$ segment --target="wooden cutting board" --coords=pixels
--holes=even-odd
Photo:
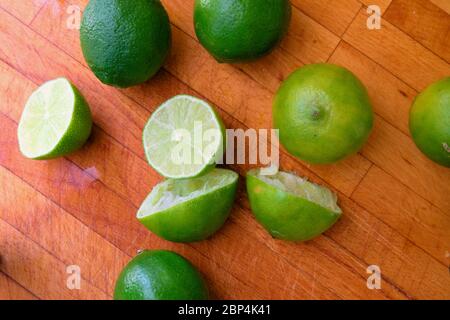
[[[450,1],[444,0],[293,0],[293,19],[288,36],[270,56],[250,64],[230,65],[216,63],[199,44],[193,31],[192,16],[193,0],[163,0],[173,25],[173,51],[163,70],[147,84],[123,91],[102,85],[87,68],[81,53],[75,12],[85,7],[87,0],[0,0],[0,299],[111,299],[116,277],[121,269],[139,249],[163,248],[177,251],[191,260],[205,275],[215,299],[417,299],[450,298],[450,170],[436,165],[424,157],[413,144],[408,131],[408,110],[415,96],[429,84],[450,74]],[[324,235],[309,243],[297,244],[273,240],[256,222],[251,213],[244,189],[240,192],[230,220],[218,234],[208,241],[185,245],[166,242],[149,233],[134,218],[138,206],[160,178],[146,163],[141,143],[141,131],[151,112],[164,101],[177,94],[188,93],[205,99],[216,105],[228,128],[270,128],[272,98],[281,81],[292,71],[305,64],[326,61],[342,65],[353,71],[368,87],[376,115],[374,132],[362,152],[341,163],[330,166],[310,166],[295,159],[283,151],[281,155],[282,168],[295,171],[338,192],[344,216],[338,224]],[[59,76],[68,77],[81,89],[93,109],[95,127],[89,143],[80,151],[63,159],[40,162],[26,160],[19,154],[16,135],[17,123],[27,97],[40,83]],[[381,29],[368,30],[366,5],[377,4],[382,12]],[[369,289],[367,267],[377,265],[381,272],[381,289]],[[81,276],[81,289],[73,289],[71,274],[79,269]],[[233,166],[243,176],[248,166]]]

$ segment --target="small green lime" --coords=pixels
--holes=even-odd
[[[331,227],[339,218],[343,211],[338,207],[336,195],[326,188],[312,183],[295,175],[283,172],[279,172],[275,175],[270,176],[262,175],[259,169],[256,170],[252,170],[247,173],[247,190],[252,210],[258,220],[273,237],[280,239],[294,241],[306,241],[314,238],[321,234]]]
[[[450,167],[450,76],[431,85],[416,98],[410,112],[410,130],[415,143],[422,152],[433,161],[446,167]]]
[[[276,94],[273,111],[274,125],[279,131],[280,142],[291,154],[305,161],[316,164],[326,164],[335,162],[357,152],[363,146],[370,134],[373,124],[373,112],[366,88],[351,72],[344,68],[329,64],[315,64],[302,67],[293,73],[285,80]]]
[[[269,53],[280,41],[285,34],[289,26],[291,15],[291,5],[289,0],[195,0],[194,23],[197,36],[201,44],[220,62],[242,62],[256,59]]]
[[[151,251],[144,251],[138,255],[123,269],[116,282],[114,296],[114,300],[208,300],[208,290],[204,280],[201,275],[189,261],[174,252],[162,250],[153,250]]]
[[[21,153],[26,157],[32,159],[40,160],[57,158],[68,154],[80,148],[86,141],[91,133],[92,123],[92,118],[89,106],[79,91],[66,78],[59,78],[45,83],[40,87],[29,97],[21,117],[18,128],[18,140]]]
[[[80,32],[80,40],[84,56],[89,66],[96,76],[105,84],[121,87],[127,87],[139,84],[148,80],[160,69],[169,53],[171,45],[171,30],[168,16],[164,8],[159,0],[97,0],[90,0],[84,12]]]
[[[206,239],[219,230],[228,218],[236,194],[238,179],[238,175],[233,171],[222,169],[214,169],[201,177],[179,180],[169,179],[157,185],[146,199],[137,213],[137,217],[150,231],[167,240],[177,242],[192,242]]]

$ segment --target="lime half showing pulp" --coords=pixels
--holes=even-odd
[[[180,179],[200,176],[212,169],[223,154],[225,146],[225,132],[223,123],[213,108],[203,100],[188,95],[179,95],[162,104],[152,115],[145,127],[143,134],[144,149],[149,163],[153,168],[166,178]]]
[[[209,237],[219,230],[228,217],[236,194],[238,179],[238,175],[233,171],[217,168],[206,174],[197,178],[177,180],[169,179],[157,185],[148,196],[138,211],[137,216],[138,220],[146,226],[150,231],[167,240],[177,242],[191,242],[203,240]]]
[[[18,138],[20,150],[25,157],[33,159],[50,159],[66,155],[80,148],[86,141],[90,134],[92,126],[92,117],[87,103],[79,91],[65,78],[60,78],[48,82],[39,87],[29,98],[22,114],[18,128]]]
[[[314,238],[321,234],[331,227],[338,219],[343,211],[337,206],[337,196],[327,188],[317,185],[290,173],[280,172],[271,176],[261,175],[259,169],[252,170],[247,173],[247,190],[252,210],[258,220],[269,232],[274,237],[280,239],[294,241],[306,241]]]

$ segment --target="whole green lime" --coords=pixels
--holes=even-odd
[[[291,5],[289,0],[195,0],[194,23],[197,36],[201,44],[220,62],[242,62],[256,59],[269,53],[280,41],[285,34],[289,26],[291,15]]]
[[[299,158],[313,164],[326,164],[333,163],[357,152],[367,140],[373,126],[373,112],[366,88],[352,73],[345,68],[329,64],[314,64],[302,67],[290,75],[283,83],[276,94],[273,111],[274,125],[279,131],[280,142],[290,153]]]
[[[97,0],[91,0],[85,9],[80,31],[80,37],[82,50],[87,63],[94,73],[103,83],[119,87],[127,87],[142,83],[148,80],[160,69],[169,53],[171,42],[171,32],[168,15],[159,0]]]
[[[247,173],[247,191],[252,211],[256,218],[273,237],[284,240],[295,241],[305,241],[310,240],[318,236],[334,225],[341,215],[342,211],[337,204],[337,196],[327,188],[315,184],[293,174],[285,172],[280,172],[271,176],[263,175],[259,169],[252,170]]]
[[[123,270],[116,281],[114,296],[114,300],[204,300],[208,299],[208,290],[205,282],[201,275],[191,263],[181,256],[173,252],[164,250],[153,250],[149,251],[144,251],[136,256]]]
[[[410,129],[413,139],[420,150],[428,157],[437,163],[446,167],[450,167],[450,76],[433,84],[416,97],[410,112]]]

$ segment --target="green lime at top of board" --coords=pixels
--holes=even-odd
[[[68,154],[80,148],[86,141],[90,134],[92,126],[92,119],[90,110],[87,103],[79,91],[66,78],[59,78],[47,82],[34,91],[27,101],[18,126],[18,140],[21,153],[27,158],[39,160],[50,159],[60,157]]]
[[[260,168],[247,172],[247,190],[252,211],[257,219],[269,232],[274,237],[280,239],[294,241],[306,241],[315,238],[327,230],[338,220],[342,213],[342,211],[337,204],[337,196],[327,188],[317,185],[290,173],[284,172],[279,172],[274,175],[266,175],[262,174]]]
[[[450,167],[450,76],[431,85],[420,94],[416,98],[410,111],[410,123],[409,123],[411,134],[418,148],[429,158],[437,163],[446,167]]]
[[[208,299],[208,290],[205,281],[201,275],[189,261],[176,253],[164,250],[152,250],[150,251],[143,251],[128,263],[119,276],[116,282],[114,296],[114,300],[204,300]]]
[[[216,168],[206,174],[196,178],[176,180],[169,179],[157,185],[146,199],[137,213],[137,217],[148,229],[164,239],[176,242],[192,242],[207,239],[222,227],[228,217],[235,198],[239,175],[232,171]]]
[[[303,67],[295,71],[284,81],[276,94],[273,111],[274,125],[279,131],[280,142],[291,154],[305,161],[315,164],[326,164],[333,163],[354,154],[361,148],[368,138],[373,125],[373,112],[367,91],[363,84],[349,71],[342,67],[330,64],[311,64]]]
[[[143,132],[143,139],[145,154],[150,165],[165,178],[179,179],[190,178],[201,176],[215,167],[216,163],[223,155],[226,143],[225,132],[223,122],[212,106],[200,99],[186,95],[179,95],[170,99],[157,108],[148,121]]]
[[[291,5],[289,0],[221,0],[217,1],[209,0],[196,0],[194,10],[194,23],[197,36],[201,44],[220,62],[241,62],[253,60],[268,54],[280,41],[288,29],[291,17]]]
[[[128,87],[142,83],[148,80],[160,69],[169,53],[171,45],[171,30],[168,16],[163,6],[159,0],[97,0],[90,0],[84,12],[80,32],[80,38],[83,54],[89,66],[94,73],[103,83],[119,87]]]

